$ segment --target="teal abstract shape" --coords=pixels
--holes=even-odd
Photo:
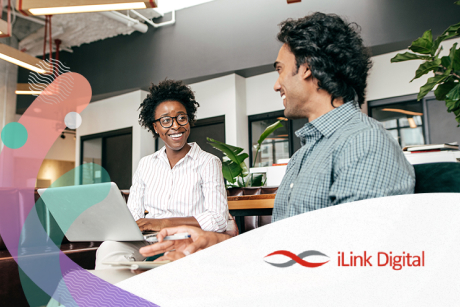
[[[97,164],[88,163],[73,169],[62,176],[53,183],[50,188],[60,187],[54,191],[61,191],[68,194],[65,201],[65,206],[59,199],[59,203],[45,191],[29,214],[24,224],[21,237],[28,238],[27,242],[21,242],[18,261],[21,270],[20,278],[25,295],[30,306],[40,306],[52,296],[56,299],[65,301],[68,306],[77,306],[63,280],[63,273],[61,269],[61,260],[59,254],[59,249],[65,233],[78,216],[86,210],[106,198],[110,190],[110,182],[92,185],[90,193],[82,194],[75,193],[72,188],[75,182],[80,182],[79,176],[89,170],[99,172],[108,178],[110,178],[106,170]],[[54,212],[50,212],[45,204],[53,203]],[[59,298],[54,296],[59,284],[61,286]],[[52,213],[60,216],[59,222],[55,220]],[[42,271],[48,272],[45,276]]]
[[[27,141],[28,137],[28,133],[26,128],[21,124],[17,122],[11,122],[4,127],[1,133],[1,139],[5,146],[12,149],[16,149],[22,147]]]
[[[54,189],[54,196],[50,197],[46,190],[41,196],[47,208],[52,207],[52,215],[61,217],[57,223],[64,234],[76,219],[85,211],[94,205],[97,204],[106,198],[110,190],[111,186],[110,182],[94,184],[90,184],[86,194],[82,194],[74,189],[73,186],[62,186],[66,183],[70,182],[72,178],[76,178],[80,174],[87,172],[88,169],[95,170],[101,173],[105,178],[110,178],[106,170],[99,165],[92,163],[87,163],[72,170],[62,176],[49,187],[52,189],[59,186],[59,189]]]
[[[100,174],[110,183],[111,180],[107,171],[100,165],[92,163],[86,163],[69,171],[57,179],[49,188],[63,187],[68,186],[74,186],[76,181],[85,184],[99,183],[102,181],[89,180],[85,180],[85,177],[87,177],[91,174]],[[68,228],[65,230],[57,223],[53,215],[46,206],[43,200],[47,198],[47,192],[45,191],[40,199],[35,203],[35,208],[39,214],[38,215],[42,225],[50,238],[59,248],[64,237],[64,234]],[[108,188],[101,189],[102,194],[106,193],[104,197],[101,195],[95,200],[91,200],[92,204],[85,201],[83,207],[77,208],[77,211],[84,211],[84,207],[89,207],[98,203],[100,198],[104,199],[107,195],[110,189],[110,184],[109,184]],[[69,223],[71,223],[72,219],[65,222],[62,226],[67,227]],[[73,218],[76,219],[78,215]],[[79,207],[79,204],[75,205]],[[77,203],[78,199],[76,199]]]

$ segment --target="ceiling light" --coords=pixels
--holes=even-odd
[[[382,109],[382,111],[384,111],[395,112],[404,114],[408,115],[419,116],[423,116],[423,113],[416,112],[410,111],[399,109],[387,108]]]
[[[51,72],[51,70],[47,71],[38,66],[49,67],[49,64],[32,56],[18,50],[9,46],[4,44],[0,44],[0,59],[2,59],[17,65],[36,72],[42,74],[46,74]]]
[[[158,8],[164,13],[178,10],[194,6],[202,4],[213,1],[215,0],[164,0],[158,2]]]
[[[16,95],[39,95],[43,92],[39,91],[23,91],[17,90],[15,91]]]
[[[51,1],[43,0],[17,0],[16,6],[19,11],[25,15],[50,15],[74,13],[99,12],[104,11],[113,11],[124,10],[153,8],[157,7],[156,0],[143,1],[123,0],[78,0],[80,1],[70,0]]]
[[[18,83],[17,87],[16,88],[16,95],[39,95],[43,92],[41,91],[36,91],[30,89],[29,83]],[[44,84],[34,84],[33,88],[38,88],[36,87],[42,88],[46,88],[46,85]]]

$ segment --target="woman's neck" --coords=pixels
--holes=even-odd
[[[166,154],[170,164],[171,168],[172,169],[177,163],[179,161],[184,157],[185,157],[188,152],[190,151],[191,147],[187,142],[182,149],[178,150],[174,150],[166,146]]]

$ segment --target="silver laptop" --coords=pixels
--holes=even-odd
[[[73,242],[96,241],[149,241],[155,239],[157,233],[150,233],[143,235],[130,212],[122,195],[116,184],[112,182],[110,183],[104,183],[42,189],[37,190],[46,206],[69,241]]]

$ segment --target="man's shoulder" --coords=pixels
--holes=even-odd
[[[344,144],[351,144],[359,142],[364,142],[370,146],[378,144],[382,144],[382,140],[386,144],[387,142],[394,143],[395,141],[393,138],[383,126],[381,123],[374,119],[369,117],[365,113],[360,113],[355,116],[342,127],[342,129],[339,129],[340,136],[339,137],[339,143]]]

